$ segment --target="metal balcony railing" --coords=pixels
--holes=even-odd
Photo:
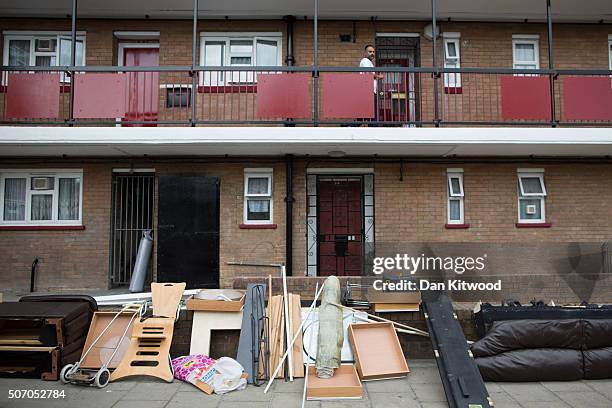
[[[173,66],[151,67],[1,67],[0,112],[2,125],[115,126],[227,126],[231,125],[362,126],[612,126],[612,70],[527,70],[467,68],[453,69],[382,67],[372,69],[351,67],[192,67]]]

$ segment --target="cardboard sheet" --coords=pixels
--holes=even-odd
[[[115,320],[106,332],[87,355],[82,364],[82,368],[97,369],[110,358],[116,347],[120,347],[108,366],[111,369],[116,368],[125,354],[129,344],[129,340],[132,333],[133,322],[129,322],[133,315],[131,312],[124,312]],[[95,312],[91,323],[83,350],[85,352],[111,321],[117,312]],[[129,324],[129,328],[124,338],[121,340],[121,336]]]

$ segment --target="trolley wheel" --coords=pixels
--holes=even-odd
[[[108,385],[108,384],[110,380],[110,372],[108,369],[104,368],[99,370],[96,374],[94,378],[94,382],[95,386],[99,388],[103,388]]]
[[[60,381],[64,384],[68,384],[70,381],[66,376],[69,371],[74,367],[74,364],[67,364],[67,365],[63,367],[60,373]]]

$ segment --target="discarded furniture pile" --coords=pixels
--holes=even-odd
[[[494,306],[487,304],[481,305],[474,315],[477,328],[483,337],[470,347],[484,380],[489,381],[550,381],[611,378],[612,371],[612,306],[585,305],[578,307],[548,306],[537,302],[530,306],[522,306],[516,302],[510,305]]]
[[[6,375],[23,377],[36,376],[46,380],[58,380],[61,366],[78,358],[85,343],[88,328],[93,314],[97,308],[95,300],[88,296],[25,296],[18,302],[0,302],[0,372]]]

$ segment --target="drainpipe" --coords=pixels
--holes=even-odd
[[[288,15],[283,17],[286,23],[287,27],[287,34],[286,57],[286,62],[287,66],[294,66],[295,60],[293,53],[293,31],[294,27],[295,17],[291,15]]]
[[[292,175],[293,167],[293,155],[287,154],[285,158],[286,166],[286,198],[285,196],[286,207],[286,259],[285,263],[286,267],[286,276],[292,276],[292,252],[293,218],[293,204],[294,200],[293,193]]]
[[[548,67],[551,71],[554,69],[552,37],[552,23],[551,2],[550,0],[546,0],[547,10],[547,28],[548,50]],[[552,127],[556,127],[555,110],[555,101],[554,82],[556,78],[556,73],[552,73],[554,74],[549,75],[549,84],[551,103],[551,119]]]

